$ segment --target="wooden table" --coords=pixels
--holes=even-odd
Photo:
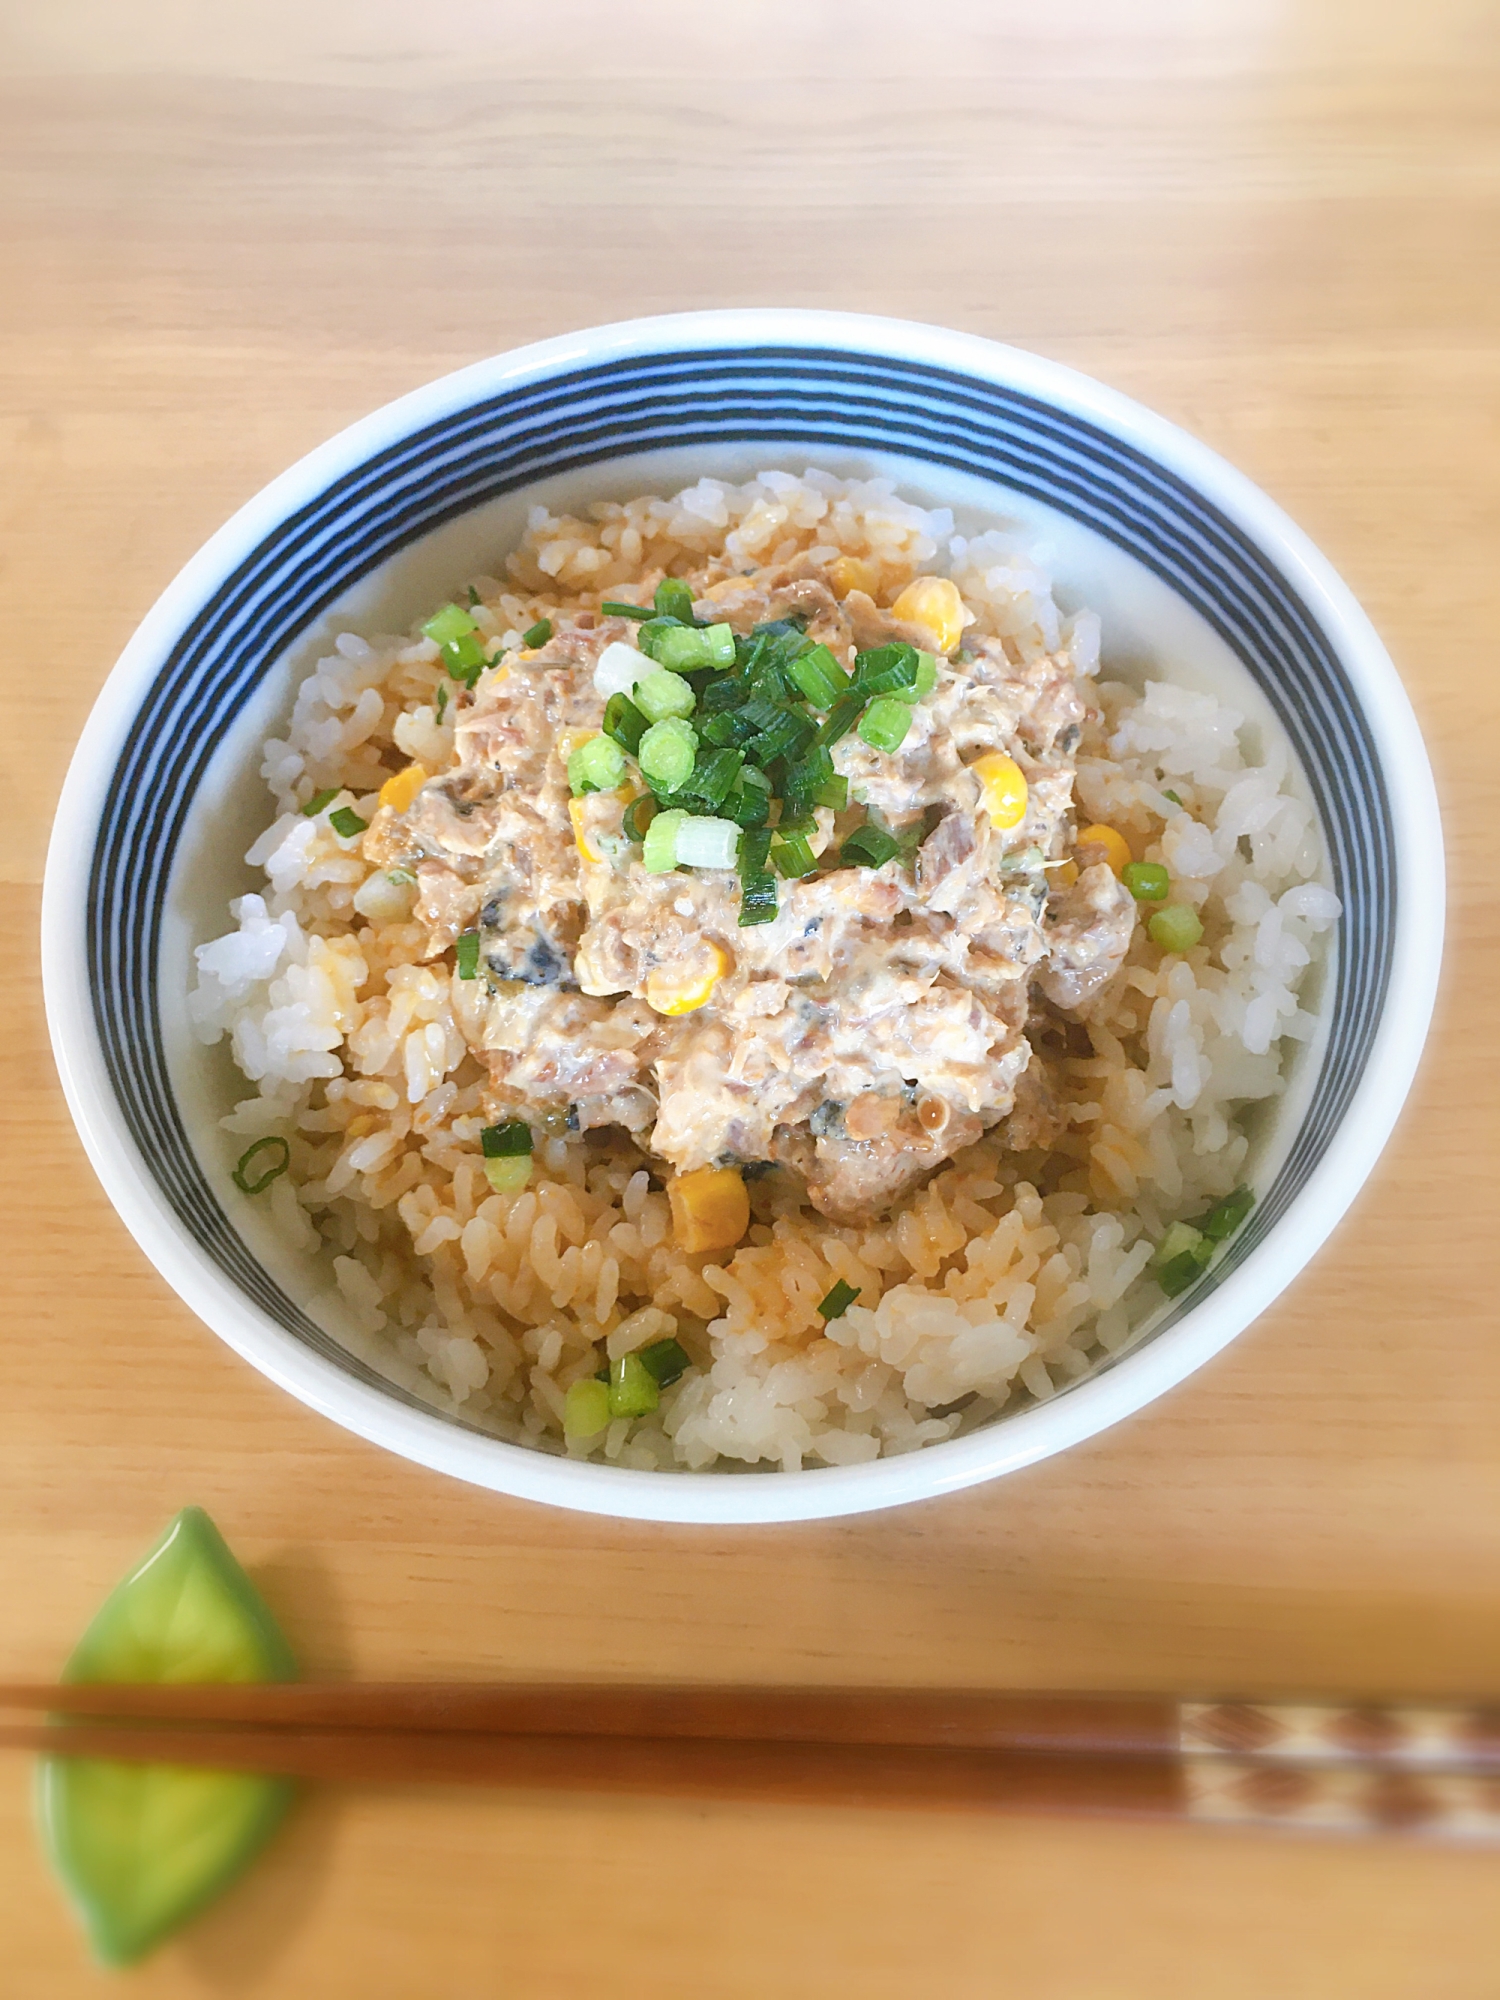
[[[6,10],[0,161],[4,175],[3,386],[3,1073],[7,1313],[0,1355],[0,1579],[6,1672],[51,1673],[107,1589],[183,1502],[206,1504],[257,1575],[313,1673],[618,1675],[1203,1689],[1500,1690],[1500,1274],[1494,757],[1500,689],[1500,27],[1488,0],[1202,0],[809,4],[672,0],[264,0],[220,10],[169,0],[59,0]],[[1233,1350],[1163,1402],[1087,1447],[976,1493],[878,1518],[732,1534],[575,1520],[461,1488],[340,1434],[242,1366],[171,1297],[104,1203],[63,1108],[44,1037],[34,950],[44,844],[72,740],[95,688],[147,604],[214,526],[282,466],[361,412],[445,370],[520,341],[609,318],[711,303],[819,303],[931,319],[1021,343],[1102,376],[1189,427],[1257,478],[1320,542],[1368,606],[1407,678],[1438,770],[1451,845],[1451,941],[1437,1027],[1412,1101],[1367,1193],[1311,1271]],[[1492,1997],[1499,1856],[1077,1824],[515,1797],[348,1795],[314,1799],[255,1875],[125,1989],[143,1994],[519,2000],[1025,1994],[1028,2000]],[[85,1960],[33,1842],[26,1772],[0,1765],[0,1988],[13,2000],[107,1991]]]

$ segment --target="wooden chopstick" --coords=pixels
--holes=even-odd
[[[94,1684],[0,1684],[0,1708],[169,1724],[359,1732],[840,1744],[955,1748],[1115,1757],[1237,1756],[1310,1764],[1354,1763],[1402,1768],[1500,1771],[1500,1714],[1477,1706],[1406,1703],[1394,1706],[1201,1702],[1149,1695],[1054,1694],[982,1690],[414,1682],[218,1685]]]

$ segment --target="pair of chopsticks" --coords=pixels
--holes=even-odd
[[[1458,1837],[1500,1838],[1500,1713],[1441,1705],[1359,1706],[1184,1701],[1162,1696],[1053,1695],[976,1691],[560,1685],[290,1683],[246,1685],[0,1685],[0,1710],[41,1711],[66,1720],[0,1726],[0,1746],[42,1753],[269,1773],[328,1782],[491,1785],[787,1802],[1098,1813],[1152,1819],[1284,1824],[1351,1832],[1396,1827]]]

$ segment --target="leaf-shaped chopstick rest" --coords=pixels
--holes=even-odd
[[[138,1959],[224,1889],[260,1850],[284,1814],[295,1788],[282,1779],[165,1766],[138,1766],[85,1759],[49,1758],[41,1766],[39,1808],[44,1840],[101,1960],[119,1966]],[[82,1682],[246,1682],[295,1679],[296,1661],[269,1611],[205,1512],[189,1507],[177,1517],[156,1549],[114,1592],[94,1619],[65,1669],[63,1679]]]

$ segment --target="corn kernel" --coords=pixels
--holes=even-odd
[[[1064,888],[1073,886],[1079,878],[1079,869],[1073,860],[1064,860],[1063,863],[1048,868],[1048,880],[1051,887]]]
[[[921,625],[933,635],[938,652],[951,653],[959,644],[967,618],[963,601],[955,584],[947,578],[923,576],[915,579],[901,591],[891,608],[893,616],[901,620]]]
[[[661,967],[653,969],[646,981],[645,996],[650,1006],[660,1014],[676,1017],[691,1012],[706,1003],[727,967],[726,956],[717,946],[707,941],[705,952],[691,970]]]
[[[421,764],[413,763],[384,782],[379,791],[379,804],[399,814],[407,811],[426,782],[428,774]]]
[[[677,1248],[687,1252],[728,1249],[739,1243],[750,1225],[749,1195],[739,1170],[731,1167],[704,1167],[671,1179],[667,1184]]]
[[[1027,813],[1029,790],[1026,778],[1014,759],[1000,753],[990,753],[978,759],[970,768],[981,784],[984,806],[993,827],[1003,832],[1021,824]]]
[[[584,819],[585,798],[579,797],[569,799],[568,808],[577,849],[584,861],[590,863],[600,863],[604,857],[590,839]]]
[[[840,556],[830,564],[827,572],[830,586],[838,598],[842,599],[856,589],[873,596],[878,579],[874,568],[860,557]]]
[[[1122,835],[1113,827],[1100,823],[1083,828],[1076,836],[1075,849],[1091,845],[1103,849],[1103,856],[1114,873],[1119,876],[1132,859],[1131,849]]]

